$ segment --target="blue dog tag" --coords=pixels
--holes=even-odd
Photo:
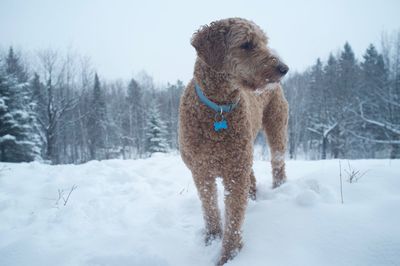
[[[217,132],[223,129],[227,129],[228,128],[227,121],[224,119],[220,121],[215,121],[214,124],[214,130]]]

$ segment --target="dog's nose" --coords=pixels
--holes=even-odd
[[[280,64],[278,67],[279,71],[282,75],[284,75],[289,71],[289,67],[288,66],[284,64]]]

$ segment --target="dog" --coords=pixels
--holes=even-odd
[[[253,22],[242,18],[229,18],[216,21],[202,27],[194,33],[191,42],[197,53],[193,78],[185,89],[180,99],[179,116],[179,146],[182,159],[191,172],[201,200],[205,225],[205,243],[210,244],[214,239],[222,237],[222,250],[217,265],[223,265],[237,254],[243,246],[241,232],[248,197],[256,199],[256,180],[252,169],[253,157],[253,144],[256,136],[261,129],[265,131],[270,148],[273,180],[273,189],[286,181],[284,156],[287,142],[288,104],[284,96],[280,81],[290,68],[268,47],[268,39],[260,27]],[[222,178],[225,191],[225,223],[223,228],[217,202],[216,176]]]

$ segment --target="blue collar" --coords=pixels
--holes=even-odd
[[[224,112],[227,113],[233,110],[238,104],[239,100],[235,103],[224,105],[219,105],[213,102],[206,97],[202,91],[199,85],[195,82],[195,89],[200,101],[210,108],[214,110],[215,112],[220,113]]]

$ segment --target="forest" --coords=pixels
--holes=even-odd
[[[348,158],[352,159],[365,158],[400,158],[400,33],[387,37],[382,37],[381,48],[380,52],[372,43],[367,47],[361,59],[356,58],[350,44],[346,42],[342,49],[335,54],[331,53],[326,60],[317,59],[314,65],[302,73],[292,74],[284,83],[285,94],[290,105],[288,148],[290,158],[322,159],[331,158]]]
[[[179,150],[177,136],[179,98],[186,84],[178,80],[174,84],[156,85],[152,77],[144,71],[129,80],[105,80],[91,64],[89,58],[70,52],[62,52],[50,49],[37,51],[34,56],[26,56],[25,52],[9,47],[0,54],[0,162],[24,162],[36,160],[52,164],[84,163],[90,160],[99,160],[116,158],[131,159],[148,157],[155,152],[167,152]],[[288,157],[292,159],[363,158],[400,158],[400,33],[389,35],[383,35],[379,50],[373,43],[368,46],[361,58],[357,58],[350,44],[346,42],[340,50],[323,59],[318,58],[313,65],[301,72],[293,72],[282,82],[290,108],[288,135]],[[255,142],[266,150],[267,145],[260,136]]]

